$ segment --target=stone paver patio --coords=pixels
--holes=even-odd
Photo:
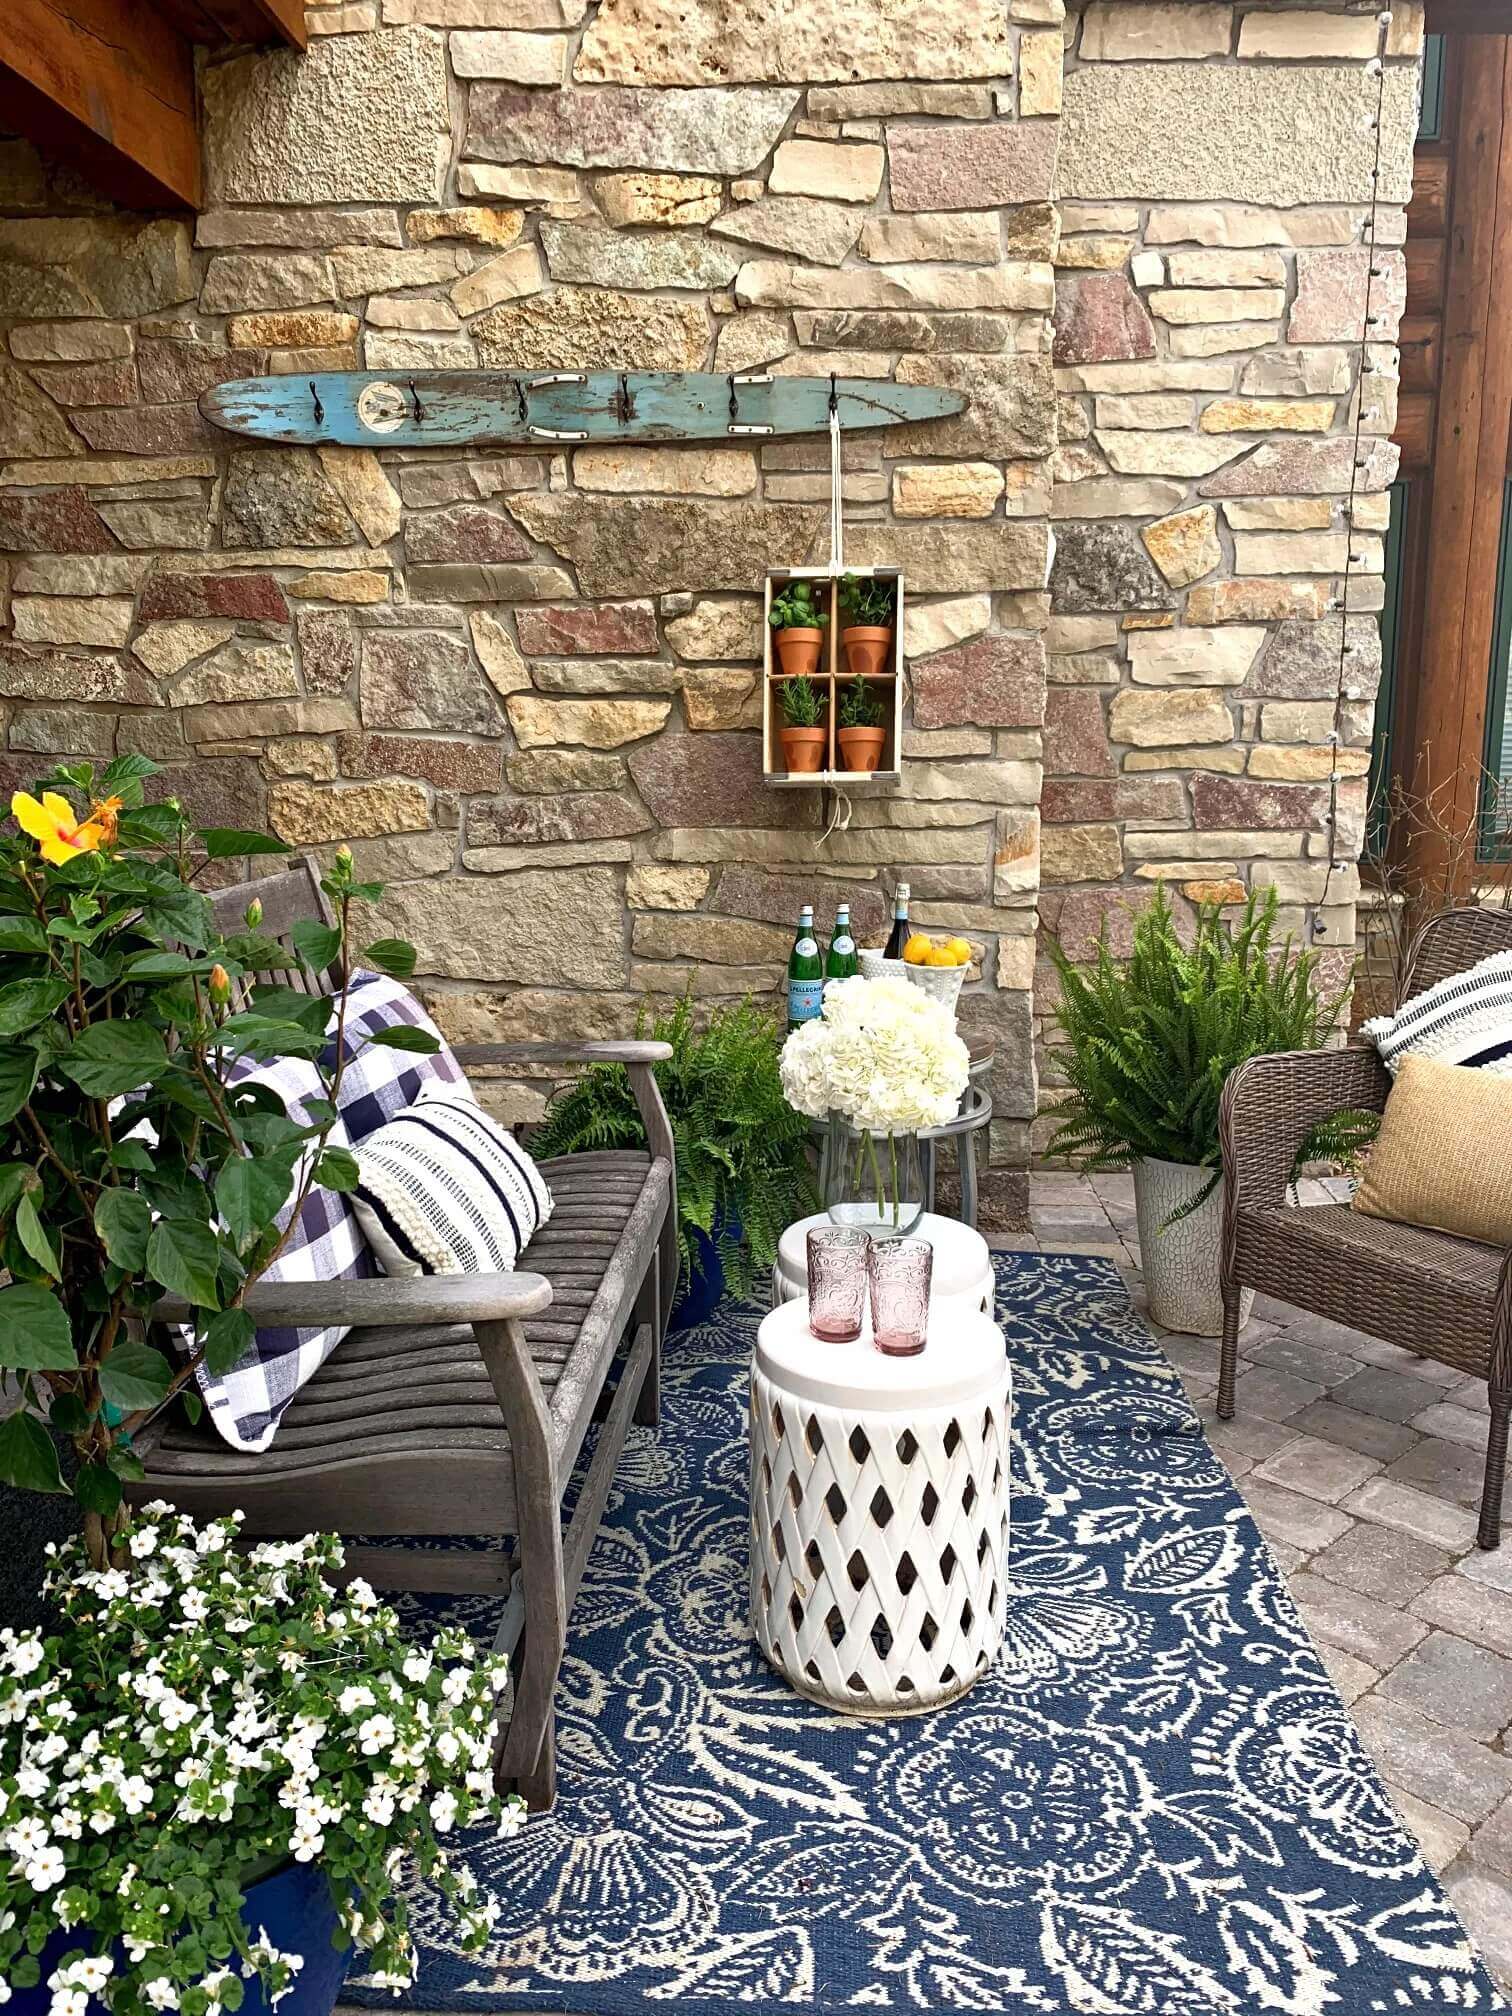
[[[1489,1556],[1473,1544],[1487,1430],[1485,1384],[1289,1306],[1260,1296],[1242,1338],[1237,1415],[1229,1424],[1215,1419],[1218,1341],[1173,1335],[1154,1326],[1289,1581],[1295,1599],[1401,1812],[1503,1987],[1512,1989],[1512,1537]],[[1003,1248],[1100,1254],[1118,1262],[1144,1310],[1131,1177],[1037,1173],[1031,1189],[1032,1234],[993,1242]],[[1325,1201],[1329,1184],[1303,1184],[1302,1204]]]

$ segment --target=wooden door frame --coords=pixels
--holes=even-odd
[[[1416,750],[1421,775],[1407,780],[1415,795],[1431,792],[1456,829],[1479,817],[1505,485],[1512,423],[1512,34],[1455,37],[1458,83],[1448,269],[1425,542],[1426,582],[1418,668],[1406,720],[1405,746]],[[1439,864],[1417,857],[1409,865],[1431,875]],[[1413,842],[1418,857],[1434,843],[1426,832]]]

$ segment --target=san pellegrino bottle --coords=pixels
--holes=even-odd
[[[824,977],[824,964],[814,932],[812,905],[802,907],[797,934],[788,965],[788,1027],[790,1032],[821,1013]]]
[[[910,935],[909,917],[910,885],[901,881],[896,888],[893,925],[884,949],[884,956],[890,959],[901,959]]]
[[[846,979],[859,972],[859,959],[851,930],[849,905],[843,903],[837,906],[835,930],[829,948],[825,970],[826,980]]]

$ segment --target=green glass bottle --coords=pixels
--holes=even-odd
[[[788,1027],[790,1032],[821,1013],[824,976],[823,960],[814,934],[812,906],[805,905],[802,909],[797,933],[788,965]]]
[[[841,903],[837,908],[835,931],[830,944],[825,967],[825,980],[839,980],[855,976],[859,970],[859,959],[851,929],[849,904]]]

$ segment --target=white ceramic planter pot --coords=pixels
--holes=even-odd
[[[1166,1329],[1205,1336],[1221,1335],[1223,1316],[1220,1277],[1223,1189],[1221,1181],[1199,1207],[1172,1225],[1166,1223],[1172,1213],[1200,1194],[1213,1177],[1210,1169],[1143,1157],[1132,1164],[1142,1268],[1152,1319]],[[1254,1290],[1241,1291],[1240,1326],[1250,1319]]]

